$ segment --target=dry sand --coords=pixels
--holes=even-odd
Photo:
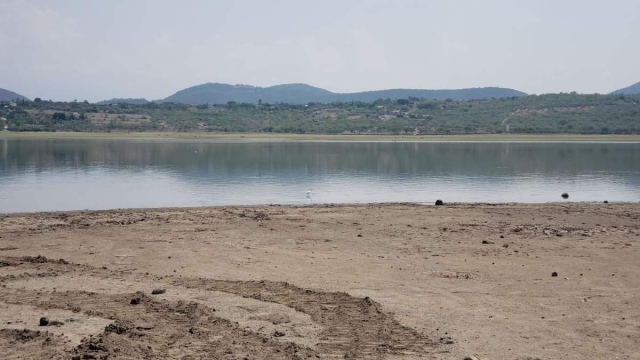
[[[457,205],[436,207],[401,204],[355,206],[165,209],[0,215],[0,359],[105,359],[244,359],[366,358],[371,359],[462,359],[475,353],[484,359],[640,359],[640,204],[562,204],[538,205]],[[56,325],[38,326],[43,315]],[[152,295],[152,289],[165,289],[164,294]]]

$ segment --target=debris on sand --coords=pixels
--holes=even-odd
[[[35,257],[28,256],[22,257],[20,260],[24,262],[31,263],[56,263],[64,265],[68,265],[70,263],[63,259],[55,260],[49,259],[41,255],[39,255]]]
[[[604,204],[608,204],[608,201],[606,200],[605,199]]]
[[[151,293],[153,295],[157,295],[166,293],[166,289],[162,289],[158,288],[159,289],[153,289]]]
[[[281,337],[285,336],[285,333],[281,332],[277,330],[273,333],[274,338],[275,337]]]
[[[140,304],[141,299],[138,297],[136,298],[131,299],[130,304],[132,305],[136,305]]]
[[[47,326],[49,323],[49,319],[46,317],[41,317],[39,320],[39,326]]]
[[[435,205],[438,206],[444,205],[443,201],[439,199],[437,201],[436,199]]]
[[[564,193],[560,196],[564,199],[568,199],[569,198],[569,194],[565,192],[566,193]]]
[[[494,244],[494,242],[486,240],[484,240],[483,239],[482,244],[486,245],[487,244]]]
[[[112,323],[105,327],[105,332],[108,333],[110,332],[118,334],[123,334],[127,333],[128,329],[120,323]]]
[[[551,276],[553,277],[557,277],[558,275],[558,273],[556,272],[552,272]]]

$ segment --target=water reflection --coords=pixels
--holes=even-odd
[[[640,144],[602,143],[431,143],[364,142],[205,142],[129,140],[25,139],[0,139],[0,212],[134,207],[251,204],[309,204],[306,192],[313,187],[312,202],[373,202],[406,201],[431,202],[440,197],[448,201],[481,202],[535,202],[558,201],[560,192],[568,191],[573,201],[640,201]]]

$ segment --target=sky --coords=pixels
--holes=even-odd
[[[607,93],[640,81],[640,0],[535,0],[432,1],[428,0],[315,0],[236,0],[232,1],[158,0],[0,0],[0,86],[30,98],[97,101],[118,97],[143,97],[150,100],[164,98],[183,88],[209,82],[266,86],[288,83],[304,83],[336,92],[350,92],[396,88],[448,89],[493,86],[507,87],[535,94],[577,91],[581,93]]]

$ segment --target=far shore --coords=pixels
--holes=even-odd
[[[67,139],[170,139],[191,140],[195,139],[218,140],[266,140],[317,141],[387,141],[430,142],[464,141],[475,142],[549,142],[640,142],[640,134],[628,135],[592,135],[570,134],[476,134],[466,135],[401,135],[379,134],[292,134],[266,133],[219,133],[197,132],[113,132],[109,133],[87,132],[18,132],[0,131],[0,139],[29,139],[33,138],[46,139],[55,139],[60,138]]]

